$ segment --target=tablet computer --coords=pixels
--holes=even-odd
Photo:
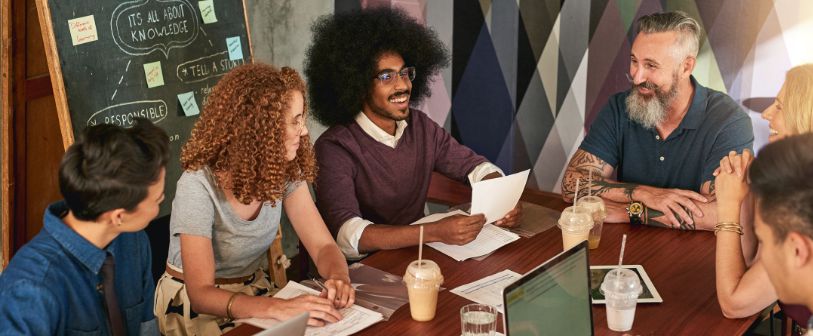
[[[662,303],[663,300],[645,271],[641,265],[623,265],[622,268],[631,270],[638,275],[643,287],[643,292],[639,297],[637,303]],[[609,271],[618,267],[618,265],[599,265],[597,266],[590,266],[590,280],[591,278],[590,290],[593,304],[605,304],[606,302],[604,295],[600,292],[600,286],[605,276]]]

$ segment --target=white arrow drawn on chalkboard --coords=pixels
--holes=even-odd
[[[210,44],[211,47],[213,47],[213,42],[212,44],[211,39],[209,39],[207,34],[205,32],[202,27],[199,27],[200,30],[207,39],[209,44]]]
[[[118,88],[118,86],[120,86],[129,68],[130,63],[131,65],[132,60],[128,60],[128,62],[125,68],[125,70],[118,82],[117,87],[114,91],[114,92],[110,99],[112,102],[116,95]]]

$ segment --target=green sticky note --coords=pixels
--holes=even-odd
[[[192,91],[184,93],[178,94],[178,99],[186,116],[191,116],[198,115],[200,112],[193,92]]]
[[[213,0],[205,0],[203,1],[199,1],[198,4],[201,14],[204,23],[208,24],[217,22],[217,19],[214,6]]]
[[[164,85],[164,81],[160,61],[155,61],[157,62],[147,63],[143,65],[145,73],[145,76],[148,88],[152,88],[162,86]]]
[[[230,60],[234,61],[243,59],[241,40],[239,36],[235,37],[230,37],[226,39],[226,42]]]

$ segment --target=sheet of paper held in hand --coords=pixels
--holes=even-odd
[[[526,170],[521,172],[506,176],[477,182],[472,185],[472,199],[471,214],[484,214],[486,217],[486,223],[492,223],[502,218],[511,210],[516,206],[521,196],[526,184],[530,170]]]
[[[522,277],[522,275],[510,270],[504,270],[500,272],[483,278],[468,284],[463,285],[451,290],[451,292],[477,303],[491,305],[497,308],[500,313],[504,313],[502,292],[505,287]]]
[[[328,324],[322,327],[308,327],[305,334],[307,336],[338,336],[351,335],[360,331],[382,320],[383,319],[381,314],[359,306],[354,304],[351,308],[340,309],[343,319],[335,323]],[[286,286],[274,295],[275,298],[288,299],[303,295],[318,295],[320,292],[293,281],[289,281]],[[274,319],[248,318],[235,321],[250,324],[266,329],[280,322]]]
[[[462,261],[468,259],[488,254],[520,238],[517,234],[504,230],[491,224],[485,224],[476,239],[464,245],[451,245],[440,242],[427,243],[427,245],[449,256],[458,261]],[[449,216],[458,214],[469,215],[461,210],[456,210],[450,212],[433,214],[416,221],[411,225],[433,222]]]

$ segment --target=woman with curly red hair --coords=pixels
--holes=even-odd
[[[316,174],[314,155],[305,124],[304,82],[295,70],[285,67],[280,70],[268,65],[250,64],[235,68],[221,79],[209,96],[202,113],[182,151],[181,164],[185,171],[179,179],[170,222],[170,244],[166,271],[157,284],[155,310],[163,334],[213,335],[234,326],[231,320],[250,317],[286,319],[304,311],[310,312],[309,324],[314,325],[337,321],[342,318],[337,308],[353,305],[354,291],[350,285],[347,264],[317,211],[306,183],[312,182]],[[266,264],[266,252],[276,236],[283,207],[328,288],[321,296],[303,296],[288,300],[269,297],[272,286],[267,274],[260,266]]]

